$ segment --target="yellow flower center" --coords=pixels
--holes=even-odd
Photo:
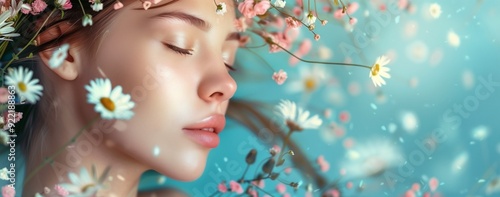
[[[89,189],[95,186],[93,183],[91,183],[89,184],[85,185],[81,188],[81,192],[84,193]]]
[[[372,68],[371,72],[372,76],[374,76],[378,75],[380,68],[379,64],[375,64]]]
[[[113,101],[110,98],[104,97],[100,99],[101,104],[108,110],[110,111],[114,111],[115,109],[115,105]]]
[[[311,77],[310,77],[306,79],[305,80],[304,82],[305,90],[310,92],[314,90],[315,90],[315,89],[317,85],[315,80]]]
[[[23,92],[26,92],[27,88],[26,84],[22,82],[19,82],[18,85],[19,89]]]

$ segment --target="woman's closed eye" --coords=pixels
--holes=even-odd
[[[195,50],[191,49],[185,49],[178,47],[177,46],[166,43],[163,44],[168,47],[170,49],[179,54],[184,55],[193,55],[193,53],[191,53]]]
[[[170,49],[179,54],[184,55],[193,55],[193,49],[186,49],[178,47],[177,46],[166,43],[163,44],[168,47]],[[233,71],[237,70],[233,67],[233,66],[226,63],[223,64],[230,70]]]

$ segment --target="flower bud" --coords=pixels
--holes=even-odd
[[[249,165],[253,164],[254,163],[255,163],[257,153],[256,149],[251,149],[253,150],[250,150],[246,157],[246,163]]]
[[[270,158],[263,166],[262,169],[264,172],[268,174],[271,173],[274,167],[275,162],[274,158]]]

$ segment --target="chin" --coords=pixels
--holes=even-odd
[[[196,157],[187,157],[172,162],[176,163],[172,166],[161,166],[162,171],[157,171],[170,178],[181,181],[194,181],[200,177],[203,173],[205,169],[207,160],[207,155],[199,155]],[[172,161],[168,162],[171,163]]]

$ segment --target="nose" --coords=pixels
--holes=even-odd
[[[237,84],[227,70],[223,62],[220,62],[219,65],[216,65],[206,70],[206,73],[201,81],[198,90],[198,96],[207,102],[221,102],[226,101],[232,98],[237,88]]]

